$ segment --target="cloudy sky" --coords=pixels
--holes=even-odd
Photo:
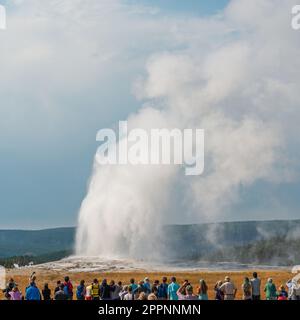
[[[0,228],[36,228],[75,225],[82,200],[85,196],[97,146],[95,135],[100,128],[109,127],[135,113],[147,104],[158,105],[165,99],[178,111],[182,107],[183,114],[195,112],[204,119],[201,125],[210,132],[219,131],[218,135],[211,135],[209,154],[212,158],[214,169],[208,164],[208,174],[201,180],[192,182],[194,211],[218,211],[212,218],[218,220],[237,220],[299,218],[300,199],[299,164],[299,65],[300,33],[290,27],[292,0],[271,0],[235,1],[216,0],[205,1],[137,0],[47,0],[0,0],[7,9],[7,29],[0,33]],[[180,221],[179,215],[174,218],[175,223],[203,221],[193,213],[189,220]],[[231,155],[235,153],[233,145],[242,145],[244,140],[249,149],[238,148],[237,157]],[[185,83],[174,81],[179,78],[189,77]],[[221,211],[213,206],[221,202]],[[179,89],[183,96],[176,94]]]

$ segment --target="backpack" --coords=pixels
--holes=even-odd
[[[77,287],[77,292],[76,293],[77,299],[81,299],[83,296],[84,286],[80,285]]]

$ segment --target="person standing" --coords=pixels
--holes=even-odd
[[[286,285],[288,288],[288,299],[291,300],[300,300],[300,287],[297,281],[297,280],[292,279],[294,280],[289,280],[286,284]]]
[[[133,278],[131,279],[130,280],[130,286],[131,286],[134,293],[135,293],[136,289],[137,291],[138,286],[135,282],[135,279]]]
[[[68,276],[66,276],[64,280],[65,280],[64,285],[64,289],[65,293],[68,297],[68,300],[73,300],[73,286]]]
[[[59,289],[55,294],[54,296],[54,300],[68,300],[68,296],[65,292],[64,288],[65,288],[64,284],[60,284]]]
[[[261,296],[260,289],[261,286],[261,282],[260,278],[258,278],[257,272],[253,272],[253,278],[249,281],[251,282],[252,296],[252,300],[260,300]]]
[[[45,283],[44,287],[42,291],[43,299],[46,300],[51,300],[51,290],[49,288],[48,283]]]
[[[180,288],[177,291],[178,300],[198,300],[198,296],[193,293],[193,287],[187,282],[189,281],[184,281],[184,282]]]
[[[120,299],[119,292],[120,294],[122,287],[122,282],[121,285],[117,284],[116,284],[114,280],[111,280],[110,285],[109,283],[110,289],[110,299],[113,300],[120,300]]]
[[[171,278],[171,282],[168,287],[168,299],[171,300],[178,300],[177,292],[180,287],[178,283],[177,284],[176,279],[177,278],[173,277]]]
[[[86,287],[85,300],[92,300],[92,289],[93,283],[92,283]]]
[[[200,285],[198,289],[198,294],[199,300],[208,300],[208,296],[207,291],[208,293],[208,287],[205,281],[205,280],[202,279],[198,282],[200,282]]]
[[[168,287],[167,278],[165,277],[162,278],[162,282],[163,283],[159,284],[158,289],[158,299],[161,300],[167,300],[168,296]]]
[[[9,300],[11,299],[10,292],[12,292],[14,287],[16,286],[16,284],[13,278],[10,278],[10,279],[6,286],[6,289],[4,290],[5,294],[5,298]]]
[[[59,280],[58,279],[57,284],[54,291],[54,296],[56,293],[57,292],[60,290],[61,285],[61,281]]]
[[[126,293],[123,299],[124,300],[135,300],[135,296],[133,292],[132,286],[128,286],[128,290],[127,295]]]
[[[264,291],[266,295],[266,300],[277,300],[277,293],[275,284],[273,282],[272,278],[269,278],[266,285],[265,286]]]
[[[107,280],[105,279],[104,278],[100,287],[100,299],[103,300],[110,300],[111,294],[110,296],[111,290],[111,289],[109,285],[107,284]]]
[[[285,289],[284,285],[281,285],[278,289],[277,296],[277,300],[287,300],[288,298],[288,293]]]
[[[17,284],[15,284],[13,288],[9,293],[10,297],[10,300],[15,300],[19,301],[22,300],[22,295],[18,288]]]
[[[97,278],[95,278],[92,285],[91,296],[92,296],[92,300],[99,300],[100,298],[100,287],[99,282]]]
[[[151,288],[150,280],[147,276],[144,280],[144,284],[145,292],[146,294],[150,294],[151,292],[152,286]]]
[[[120,293],[119,292],[120,300],[125,300],[125,297],[128,293],[128,289],[130,286],[125,285],[122,289]]]
[[[215,285],[214,289],[215,293],[215,300],[219,300],[220,301],[224,300],[224,295],[222,291],[221,292],[220,287],[221,287],[223,283],[220,279]]]
[[[224,295],[224,300],[234,300],[236,295],[237,290],[233,282],[232,283],[230,277],[226,276],[225,278],[225,282],[221,285],[220,290]]]
[[[77,300],[85,300],[86,290],[85,285],[85,281],[83,280],[81,280],[79,285],[77,287],[76,292],[76,296]]]
[[[246,277],[245,276],[244,281],[242,285],[243,299],[244,300],[252,300],[252,290],[251,292],[252,288],[251,283],[248,277]]]
[[[36,282],[31,282],[29,286],[26,289],[25,299],[28,300],[41,300],[41,296],[40,292],[35,283]]]

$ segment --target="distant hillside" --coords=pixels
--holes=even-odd
[[[70,227],[68,228],[61,228],[41,230],[34,231],[12,230],[0,230],[0,258],[16,256],[21,256],[25,255],[32,256],[43,255],[48,254],[53,252],[64,251],[70,251],[73,249],[75,236],[75,227]]]
[[[162,256],[168,261],[181,261],[186,260],[193,261],[230,262],[251,263],[277,265],[300,264],[300,219],[291,221],[256,221],[213,223],[188,225],[168,225],[157,239],[159,246],[155,249],[157,254]],[[60,259],[71,254],[73,250],[76,228],[58,228],[38,231],[0,230],[0,264],[11,265],[15,263],[22,265],[27,264],[32,261],[36,264]]]
[[[161,249],[164,257],[175,260],[179,259],[232,262],[251,263],[278,264],[282,259],[282,264],[287,264],[300,263],[300,226],[300,220],[280,221],[256,221],[213,223],[192,225],[176,225],[166,227],[164,244]]]

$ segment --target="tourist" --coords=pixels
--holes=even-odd
[[[103,279],[102,283],[100,287],[100,299],[103,300],[110,300],[111,294],[111,289],[109,285],[108,284],[106,279]]]
[[[145,291],[147,291],[144,285],[144,281],[142,280],[138,282],[138,284],[137,289],[133,292],[137,293],[139,293],[143,292],[148,293]]]
[[[76,291],[76,296],[77,300],[85,300],[86,290],[85,285],[85,281],[83,280],[81,280],[79,285],[77,286]]]
[[[124,300],[135,300],[135,298],[132,287],[130,286],[128,286],[128,293],[124,296]]]
[[[252,286],[250,281],[248,277],[246,277],[245,276],[244,281],[242,285],[243,299],[244,300],[252,300]]]
[[[177,292],[180,287],[178,283],[176,283],[176,279],[177,278],[173,277],[171,278],[171,282],[168,287],[168,299],[171,300],[178,300]]]
[[[44,287],[42,291],[43,299],[47,301],[47,300],[51,300],[51,290],[49,288],[48,283],[45,283]]]
[[[22,295],[18,288],[17,284],[16,283],[10,292],[9,291],[10,299],[11,300],[15,300],[19,301],[22,300]]]
[[[285,289],[284,285],[281,285],[278,289],[277,296],[277,300],[287,300],[288,298],[288,294],[286,290]]]
[[[88,300],[89,301],[93,299],[92,294],[92,289],[93,283],[89,284],[91,285],[86,286],[85,295],[85,300]]]
[[[275,285],[273,282],[272,278],[269,278],[266,285],[265,286],[264,291],[266,295],[266,300],[276,300],[277,298],[276,286]]]
[[[158,300],[158,287],[156,286],[152,286],[151,293],[149,294],[154,294],[157,298]]]
[[[148,277],[147,276],[144,280],[144,284],[145,292],[146,294],[150,294],[151,292],[151,286],[150,281]]]
[[[5,298],[9,300],[11,299],[11,297],[9,293],[12,292],[13,288],[17,285],[16,284],[13,278],[10,278],[9,282],[7,283],[6,288],[3,292],[5,293]]]
[[[28,300],[41,300],[41,295],[39,290],[36,285],[34,281],[33,280],[27,288],[26,287],[25,299]]]
[[[32,273],[29,278],[29,282],[30,284],[33,283],[35,284],[36,278],[36,272],[32,272]]]
[[[147,300],[147,294],[146,296],[145,292],[141,292],[138,297],[137,300],[142,300],[143,301]]]
[[[54,294],[60,290],[61,282],[59,279],[57,282],[56,288],[55,286]]]
[[[59,290],[55,293],[54,298],[54,300],[68,300],[69,298],[69,297],[65,292],[64,287],[65,289],[65,285],[64,284],[60,284]]]
[[[158,299],[161,300],[167,300],[168,298],[168,290],[167,277],[163,277],[162,279],[162,283],[160,285],[159,283],[158,290]]]
[[[258,277],[257,272],[253,272],[253,278],[249,281],[251,282],[252,294],[252,300],[260,300],[261,295],[260,290],[261,285],[261,281]]]
[[[154,293],[150,293],[148,296],[147,300],[158,300],[157,295]]]
[[[286,285],[288,288],[288,299],[291,300],[300,300],[300,287],[297,281],[297,280],[292,279],[287,282]]]
[[[207,291],[208,291],[208,287],[205,281],[205,280],[202,279],[199,281],[200,285],[198,288],[198,294],[199,300],[208,300],[208,296]]]
[[[233,282],[232,283],[230,277],[226,276],[225,279],[224,283],[221,285],[220,290],[224,295],[224,300],[234,300],[236,295],[237,290]]]
[[[68,276],[66,276],[64,280],[65,280],[64,285],[64,289],[65,293],[68,297],[68,300],[73,300],[73,286]]]
[[[133,292],[135,292],[137,290],[138,286],[135,282],[135,279],[133,278],[131,279],[130,280],[130,285],[132,288]]]
[[[152,287],[152,291],[154,286],[155,288],[156,286],[157,292],[158,290],[159,284],[159,280],[154,280]]]
[[[181,286],[177,291],[178,300],[198,300],[198,296],[193,294],[193,288],[186,279],[183,284]]]
[[[124,299],[127,294],[128,294],[128,290],[129,286],[125,285],[122,289],[119,295],[120,296],[120,300],[126,300]]]
[[[92,285],[91,295],[93,300],[99,300],[100,298],[100,287],[99,282],[97,278],[95,278]]]
[[[113,300],[120,300],[120,296],[119,295],[122,289],[122,282],[118,282],[118,285],[117,283],[116,285],[114,280],[111,280],[109,287],[110,285],[110,299]]]
[[[215,300],[220,300],[218,301],[224,300],[224,294],[220,289],[221,285],[222,286],[223,283],[220,279],[215,285],[214,289],[215,293]]]

